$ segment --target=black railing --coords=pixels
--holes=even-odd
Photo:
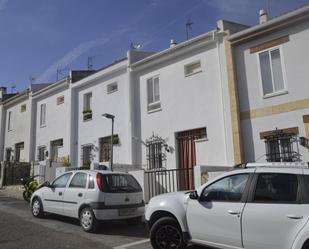
[[[145,171],[145,182],[146,180],[145,189],[145,198],[147,202],[153,197],[160,194],[179,191],[190,190],[194,189],[194,168],[184,168],[182,169],[163,169],[151,171]]]

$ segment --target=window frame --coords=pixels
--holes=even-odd
[[[73,174],[72,172],[68,172],[68,173],[63,174],[56,178],[51,184],[51,188],[67,188],[68,184],[69,183],[71,179]],[[63,186],[59,187],[55,187],[54,185],[55,181],[56,181],[60,178],[64,176],[65,175],[70,175],[67,181],[65,186],[61,187]]]
[[[258,172],[260,173],[255,173],[252,182],[248,199],[247,203],[258,204],[264,204],[262,205],[268,204],[272,205],[276,204],[280,204],[295,205],[302,204],[303,200],[304,192],[303,188],[304,188],[303,184],[302,174],[293,173],[285,172]],[[257,189],[257,186],[259,175],[263,175],[264,174],[281,174],[296,175],[297,177],[298,185],[297,200],[294,202],[272,202],[258,201],[254,201],[255,194]]]
[[[26,104],[22,104],[21,107],[21,113],[26,112],[27,106]]]
[[[242,173],[238,173],[225,176],[219,179],[214,182],[210,183],[209,185],[205,186],[201,192],[200,197],[202,202],[206,202],[207,201],[203,200],[203,195],[207,188],[220,181],[225,179],[229,177],[240,175],[248,175],[247,181],[243,192],[241,197],[239,201],[220,201],[222,200],[210,201],[212,202],[227,203],[225,202],[232,203],[246,203],[249,193],[250,188],[251,190],[252,180],[254,176],[254,173],[250,172],[240,172]]]
[[[107,84],[106,88],[107,92],[107,94],[111,94],[118,91],[118,82],[114,82]],[[116,89],[111,90],[110,88],[114,87],[112,86],[116,86]]]
[[[46,103],[42,103],[41,105],[40,103],[40,126],[41,128],[46,126]],[[42,109],[44,105],[44,121],[43,118],[43,113]]]
[[[197,60],[192,62],[184,65],[184,76],[187,77],[188,77],[195,74],[201,73],[203,71],[202,68],[202,63],[200,59]],[[187,68],[193,65],[196,65],[194,64],[199,64],[198,70],[190,73],[187,72]]]
[[[88,183],[89,175],[87,173],[83,172],[76,172],[73,176],[72,178],[71,176],[70,182],[68,186],[68,188],[75,189],[88,189]],[[80,174],[86,175],[86,182],[84,187],[76,186],[71,186],[73,180],[76,175],[77,175]]]
[[[12,125],[12,111],[9,111],[8,114],[8,131],[12,131],[13,130]]]
[[[38,155],[37,153],[37,158],[39,162],[45,161],[46,159],[46,153],[47,147],[44,145],[40,146],[38,146],[37,151]],[[40,150],[41,150],[44,149],[43,158],[43,160],[41,160],[40,154]]]
[[[147,97],[146,101],[147,105],[147,112],[150,113],[162,110],[161,98],[161,94],[160,79],[159,75],[155,75],[146,79],[146,93]],[[154,91],[155,93],[154,86],[154,81],[157,77],[158,81],[159,91],[159,101],[154,101]],[[151,80],[152,80],[152,94],[153,102],[149,103],[149,97],[148,86],[148,81]],[[154,105],[158,105],[158,107],[153,109],[151,109],[152,106],[156,106]]]
[[[57,102],[57,106],[58,105],[64,104],[65,98],[65,96],[63,95],[59,96],[58,95],[56,102]]]
[[[276,46],[262,50],[256,53],[257,55],[258,71],[258,75],[260,87],[261,95],[263,99],[271,98],[272,97],[287,94],[288,92],[287,81],[286,74],[285,63],[282,45],[278,45],[280,46]],[[272,83],[272,87],[273,91],[272,93],[264,94],[261,65],[260,60],[260,54],[265,53],[263,52],[268,52],[270,60],[270,67]],[[282,71],[283,85],[283,89],[279,90],[280,91],[275,91],[273,73],[271,57],[271,51],[277,50],[278,48],[280,55],[280,59]]]

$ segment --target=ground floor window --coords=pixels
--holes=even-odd
[[[10,148],[6,148],[6,152],[5,161],[7,162],[11,161],[12,149]]]
[[[82,166],[85,167],[89,167],[90,169],[91,160],[92,162],[92,156],[93,158],[92,153],[93,145],[91,144],[86,144],[88,145],[83,145],[82,148]]]
[[[63,147],[63,139],[59,139],[57,140],[51,141],[51,147],[50,160],[53,162],[57,162],[59,157],[58,152],[59,154],[59,148]]]
[[[105,162],[110,161],[111,155],[111,136],[107,136],[99,139],[99,158],[100,162]],[[120,143],[119,138],[119,137],[117,134],[113,136],[113,145],[117,145]]]
[[[153,136],[146,140],[147,154],[147,165],[149,170],[156,169],[160,169],[164,167],[165,166],[164,164],[166,160],[165,148],[166,142],[165,140],[158,136],[153,135]]]
[[[38,161],[44,161],[46,157],[46,146],[42,146],[38,147]]]
[[[15,160],[16,162],[20,162],[20,159],[21,153],[24,149],[24,142],[19,143],[15,144]]]
[[[297,142],[298,128],[278,129],[271,131],[260,133],[261,138],[264,139],[265,144],[266,156],[266,160],[269,162],[292,162],[300,160],[300,156],[298,152],[298,146]]]

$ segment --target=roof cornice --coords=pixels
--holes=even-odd
[[[274,32],[274,30],[279,30],[284,28],[290,25],[300,22],[304,20],[309,19],[309,5],[306,6],[301,8],[290,12],[284,15],[277,17],[266,22],[262,24],[257,25],[234,34],[229,37],[229,41],[234,45],[246,42],[260,36]]]
[[[30,92],[30,90],[28,89],[23,92],[16,95],[2,102],[3,106],[8,107],[6,106],[12,105],[16,103],[20,102],[28,98],[29,98]]]
[[[70,83],[70,77],[67,77],[63,79],[42,89],[34,93],[32,93],[32,98],[35,99],[43,96],[46,95],[50,94],[50,93],[61,89],[64,88],[68,87]]]

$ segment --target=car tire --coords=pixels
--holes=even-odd
[[[79,216],[80,222],[80,224],[85,232],[94,232],[96,231],[98,226],[98,222],[94,214],[92,209],[88,207],[86,207],[82,209]]]
[[[126,222],[131,225],[137,225],[141,223],[142,223],[142,217],[136,217],[128,219],[127,218]]]
[[[152,246],[155,249],[171,248],[176,249],[182,249],[186,247],[186,245],[184,241],[182,231],[178,223],[174,218],[170,217],[163,217],[156,221],[153,225],[150,230],[150,238]]]
[[[42,203],[40,199],[39,198],[35,198],[32,200],[31,209],[32,215],[37,218],[42,218],[44,216],[44,212]]]

